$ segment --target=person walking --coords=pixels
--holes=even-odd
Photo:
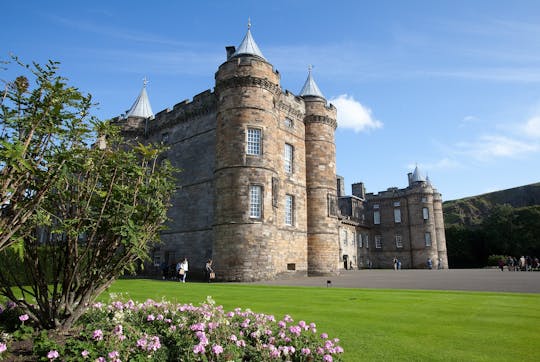
[[[212,259],[208,259],[205,266],[205,279],[206,279],[209,284],[213,278],[214,279],[215,274],[212,268]]]
[[[185,283],[186,278],[188,270],[188,261],[185,257],[180,265],[180,269],[179,272],[182,283]]]

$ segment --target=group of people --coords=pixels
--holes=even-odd
[[[522,256],[518,258],[511,256],[507,256],[505,260],[501,258],[498,262],[499,269],[503,272],[506,265],[508,271],[529,271],[540,270],[540,262],[538,257]]]
[[[189,269],[189,265],[187,257],[186,256],[176,264],[172,264],[169,268],[165,262],[161,266],[162,272],[162,276],[163,280],[170,279],[174,279],[180,282],[185,283]],[[212,267],[212,259],[208,259],[203,270],[204,272],[204,277],[205,281],[209,282],[215,278],[215,273]]]

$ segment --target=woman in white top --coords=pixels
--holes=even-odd
[[[188,270],[188,262],[187,258],[184,258],[184,259],[180,265],[180,267],[183,271],[183,275],[181,275],[182,281],[184,283],[185,283],[186,277]]]

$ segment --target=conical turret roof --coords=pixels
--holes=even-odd
[[[413,182],[425,182],[426,180],[426,179],[419,169],[419,168],[417,164],[413,172],[412,179]]]
[[[146,90],[147,81],[145,77],[143,87],[139,95],[132,106],[127,113],[125,117],[131,117],[150,118],[154,117],[154,115],[150,103]]]
[[[265,60],[266,60],[258,46],[254,40],[250,30],[252,22],[248,21],[248,29],[246,34],[241,43],[236,50],[233,56],[244,55],[254,55],[260,57]]]
[[[309,66],[308,71],[308,77],[302,89],[299,94],[301,96],[315,96],[323,98],[325,98],[324,96],[315,82],[312,76],[312,66]]]

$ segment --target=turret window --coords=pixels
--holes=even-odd
[[[285,198],[285,224],[291,226],[294,224],[294,196],[290,195],[286,195]]]
[[[253,128],[248,128],[247,131],[247,142],[246,153],[249,155],[261,155],[261,145],[262,133],[261,129]]]
[[[249,190],[250,202],[250,218],[255,218],[260,219],[262,216],[262,186],[256,185],[251,185]]]
[[[425,232],[425,237],[424,235],[425,241],[425,246],[427,247],[431,247],[432,243],[431,237],[431,233],[429,232]]]
[[[293,169],[294,151],[294,147],[291,145],[286,143],[285,145],[284,154],[284,166],[285,172],[289,174],[293,173]]]
[[[426,220],[430,219],[429,218],[429,209],[426,207],[425,206],[422,210],[423,219]]]

